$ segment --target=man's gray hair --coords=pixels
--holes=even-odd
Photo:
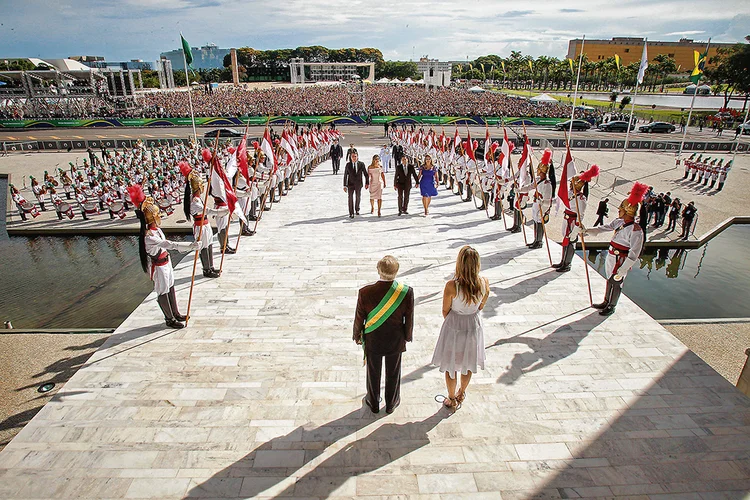
[[[377,269],[381,279],[389,281],[394,280],[396,276],[399,269],[399,265],[398,261],[394,256],[390,255],[386,255],[379,261],[377,265]]]

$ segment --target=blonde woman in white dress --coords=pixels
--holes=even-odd
[[[447,282],[444,289],[442,312],[444,319],[431,363],[439,367],[440,371],[445,373],[448,395],[443,404],[450,408],[457,408],[465,399],[466,391],[472,376],[479,369],[484,369],[485,353],[482,322],[480,316],[489,294],[489,284],[487,279],[479,275],[480,269],[480,257],[477,251],[469,246],[464,246],[458,254],[454,279]],[[460,373],[460,384],[457,390],[458,373]]]

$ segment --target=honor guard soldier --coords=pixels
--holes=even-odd
[[[30,176],[31,186],[32,191],[35,196],[36,197],[42,211],[46,211],[45,205],[44,196],[46,192],[45,188],[32,176]]]
[[[605,263],[607,283],[604,301],[592,306],[597,309],[601,309],[599,315],[608,316],[614,313],[621,293],[625,278],[632,265],[638,261],[644,242],[644,234],[640,226],[634,222],[640,204],[648,187],[643,183],[635,182],[628,197],[620,204],[618,217],[609,223],[595,228],[585,230],[584,234],[597,234],[607,231],[614,231]]]
[[[569,191],[571,195],[570,208],[565,208],[563,217],[564,217],[562,229],[563,238],[562,243],[563,248],[561,260],[559,264],[553,264],[552,267],[557,269],[557,272],[566,272],[570,270],[571,263],[575,252],[575,243],[577,242],[581,223],[584,219],[589,191],[588,183],[599,174],[599,167],[593,164],[589,169],[581,174],[574,176],[570,181]]]
[[[186,180],[184,200],[184,212],[187,220],[193,220],[193,233],[198,245],[204,278],[216,278],[220,277],[220,272],[213,267],[213,233],[207,217],[212,216],[220,216],[229,213],[226,208],[220,210],[204,208],[204,203],[201,196],[206,186],[197,171],[191,168],[187,162],[180,162],[179,167]]]
[[[719,174],[718,181],[718,185],[717,192],[722,190],[727,177],[728,172],[731,168],[732,160],[730,160],[727,164],[720,169]]]
[[[537,169],[537,176],[532,209],[532,217],[534,224],[534,241],[527,245],[530,249],[535,249],[542,248],[542,238],[544,234],[544,226],[549,220],[549,214],[552,203],[552,198],[555,188],[555,183],[554,168],[551,161],[552,151],[547,148],[543,153],[541,161]]]
[[[164,315],[166,325],[171,328],[179,329],[185,326],[182,322],[187,318],[179,313],[174,285],[174,273],[168,250],[187,252],[194,249],[199,245],[195,242],[174,242],[166,239],[164,234],[160,228],[161,223],[160,210],[158,206],[151,197],[146,197],[140,185],[135,185],[128,188],[131,199],[136,208],[136,214],[140,222],[139,243],[139,251],[141,264],[144,271],[149,274],[154,284],[154,290],[157,295],[157,301]]]

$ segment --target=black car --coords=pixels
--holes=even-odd
[[[675,131],[675,126],[669,123],[663,122],[654,122],[649,124],[639,127],[639,132],[656,133],[669,133]]]
[[[221,137],[242,138],[244,134],[236,130],[229,128],[221,128],[205,133],[204,137],[208,139],[212,138],[216,138],[217,134]]]
[[[579,130],[577,131],[587,130],[591,128],[591,124],[584,120],[573,120],[573,130]],[[571,120],[566,121],[555,124],[555,128],[558,130],[570,130]]]
[[[626,132],[628,128],[628,122],[626,121],[616,120],[618,121],[612,121],[605,123],[600,124],[598,128],[603,131],[612,132]],[[634,124],[630,124],[630,130],[634,130],[635,126]]]

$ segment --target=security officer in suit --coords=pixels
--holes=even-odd
[[[355,213],[359,216],[361,196],[361,190],[364,184],[365,189],[369,189],[369,178],[365,163],[358,160],[358,154],[355,149],[353,153],[346,155],[352,159],[346,164],[344,173],[343,186],[344,192],[348,192],[348,199],[349,217],[354,218]]]
[[[394,182],[394,188],[398,193],[398,215],[408,214],[408,207],[410,191],[412,187],[411,179],[413,178],[416,184],[419,180],[413,164],[409,164],[407,156],[402,155],[395,169]]]
[[[338,139],[335,139],[333,144],[330,149],[330,157],[332,161],[333,173],[334,175],[338,173],[340,166],[341,159],[343,156],[343,149],[339,143]]]

